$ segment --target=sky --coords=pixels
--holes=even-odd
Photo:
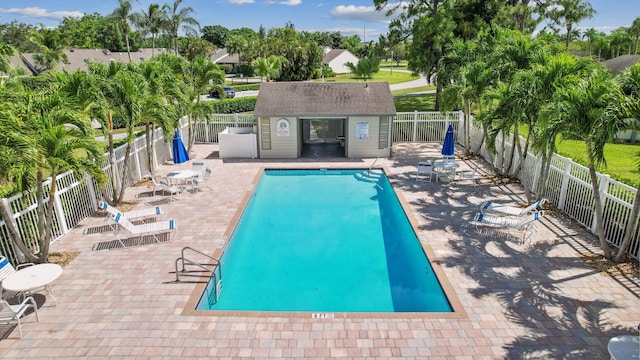
[[[373,0],[184,0],[179,8],[190,7],[195,11],[191,15],[199,22],[201,27],[209,25],[221,25],[229,29],[247,27],[257,31],[261,24],[266,29],[283,27],[290,21],[296,30],[314,32],[318,31],[339,32],[344,36],[359,35],[364,41],[377,40],[379,36],[387,33],[389,20],[383,12],[376,11],[373,5]],[[8,23],[14,20],[24,23],[49,27],[56,27],[64,17],[80,17],[84,14],[97,12],[104,16],[110,14],[118,5],[118,0],[0,0],[0,23]],[[578,24],[578,28],[583,29],[593,28],[607,33],[621,26],[630,26],[635,17],[640,17],[640,0],[589,0],[596,12],[595,16]],[[146,9],[150,3],[173,4],[173,0],[131,0],[133,12]]]

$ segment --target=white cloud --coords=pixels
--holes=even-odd
[[[3,8],[0,8],[0,13],[6,13],[19,15],[34,18],[43,18],[53,20],[62,20],[66,17],[80,18],[80,17],[84,16],[84,13],[79,11],[58,11],[50,12],[45,9],[37,7],[29,7],[25,8],[11,8],[7,9]]]
[[[330,13],[334,18],[343,19],[362,21],[384,23],[389,23],[394,18],[393,15],[389,17],[386,16],[386,12],[396,5],[387,5],[384,9],[377,11],[374,6],[339,5],[331,10]]]
[[[256,2],[253,0],[228,0],[229,3],[234,4],[251,4]]]
[[[296,6],[302,4],[302,0],[282,0],[278,1],[274,0],[267,0],[265,3],[268,5],[275,5],[273,4],[279,5],[292,6]]]

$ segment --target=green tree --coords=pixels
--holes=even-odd
[[[9,73],[11,66],[10,62],[9,57],[16,54],[16,51],[14,47],[6,43],[0,42],[0,72]]]
[[[624,112],[631,118],[632,123],[628,124],[629,127],[638,130],[640,123],[640,62],[622,72],[617,78],[625,98],[623,105]],[[623,258],[631,241],[633,235],[638,226],[638,222],[640,214],[640,185],[636,190],[636,194],[634,200],[632,210],[625,227],[624,237],[617,252],[614,257],[614,262],[620,262]],[[636,154],[638,170],[640,171],[640,153]]]
[[[150,4],[147,11],[142,10],[131,15],[131,18],[133,23],[144,36],[148,33],[151,34],[152,56],[154,55],[155,49],[155,41],[158,35],[166,25],[167,20],[166,15],[160,8],[160,5],[156,4]]]
[[[631,37],[632,36],[634,44],[633,46],[634,48],[633,52],[634,54],[638,54],[638,43],[640,39],[640,17],[636,17],[633,21],[631,27],[629,28],[630,32]]]
[[[281,69],[282,63],[287,60],[276,55],[272,55],[267,58],[258,58],[253,60],[252,65],[254,68],[256,74],[268,82],[275,78],[280,76]]]
[[[604,205],[600,196],[598,177],[596,171],[597,167],[601,165],[607,166],[603,151],[605,144],[612,141],[617,133],[627,126],[618,109],[618,104],[623,103],[623,96],[619,86],[614,80],[609,72],[600,66],[595,66],[590,75],[571,85],[557,90],[552,103],[548,108],[545,115],[553,122],[557,122],[563,138],[578,139],[584,142],[588,167],[593,191],[596,227],[596,231],[604,257],[611,260],[611,250],[605,236],[604,223]]]
[[[595,13],[595,11],[587,0],[556,0],[552,4],[556,6],[552,6],[547,15],[553,21],[553,25],[564,28],[566,32],[565,35],[565,46],[568,50],[572,33],[576,24],[585,19],[592,18]]]
[[[11,105],[17,119],[24,124],[30,124],[21,129],[29,140],[30,151],[33,159],[24,175],[28,177],[35,177],[37,210],[37,229],[38,237],[36,245],[28,243],[29,239],[13,238],[14,242],[30,262],[42,263],[47,261],[48,254],[54,228],[54,203],[56,196],[58,175],[68,170],[73,170],[76,177],[81,180],[87,171],[100,182],[104,180],[104,174],[99,165],[102,158],[102,149],[93,137],[93,130],[89,119],[81,116],[65,95],[54,86],[40,91],[26,91],[20,94],[20,102]],[[44,174],[48,174],[51,180],[47,193],[45,195]],[[37,254],[29,250],[35,248],[37,244]]]
[[[204,26],[202,29],[202,34],[203,32],[202,38],[208,41],[214,45],[218,48],[222,48],[224,47],[229,33],[229,29],[220,25],[216,25],[212,26]]]
[[[32,32],[38,29],[34,26],[21,23],[14,20],[10,23],[4,24],[0,24],[0,41],[8,44],[14,47],[19,53],[34,53],[38,51],[37,44],[33,43],[30,39]]]
[[[132,14],[130,14],[132,7],[130,0],[118,0],[120,6],[114,10],[114,12],[109,16],[114,19],[123,33],[125,38],[126,47],[128,55],[129,62],[131,62],[130,42],[129,41],[130,27],[129,23],[132,19]]]
[[[61,61],[67,61],[67,56],[65,52],[69,44],[69,40],[61,32],[56,29],[48,29],[44,28],[37,31],[33,30],[29,39],[38,45],[38,52],[33,56],[36,64],[40,66],[39,72],[41,72],[52,69]]]
[[[180,28],[191,34],[198,32],[193,26],[199,28],[199,22],[191,16],[195,12],[193,8],[189,7],[179,8],[181,4],[184,0],[174,0],[172,5],[167,4],[163,5],[163,9],[165,12],[167,21],[166,26],[173,39],[174,54],[178,56],[178,32]]]

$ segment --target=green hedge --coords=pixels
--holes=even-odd
[[[257,100],[257,96],[251,96],[247,97],[243,97],[230,99],[214,100],[214,104],[212,106],[213,110],[212,113],[223,114],[228,114],[250,112],[254,110]]]
[[[244,84],[230,85],[234,90],[236,92],[254,90],[259,90],[260,84],[261,83],[247,83],[249,84]]]

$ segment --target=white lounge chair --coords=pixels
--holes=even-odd
[[[477,231],[481,233],[481,228],[486,229],[490,231],[495,230],[501,230],[505,231],[509,234],[513,231],[517,231],[521,233],[521,244],[527,241],[532,234],[534,229],[533,223],[545,215],[543,211],[539,211],[527,215],[518,217],[508,216],[500,216],[482,213],[476,213],[472,221],[475,226]]]
[[[427,181],[431,182],[433,171],[432,172],[433,167],[431,163],[430,162],[420,161],[417,166],[416,177],[416,181],[421,179],[426,177]]]
[[[175,234],[177,226],[177,221],[173,219],[169,220],[150,223],[146,223],[137,225],[132,224],[122,213],[119,212],[113,215],[113,220],[120,225],[120,226],[116,232],[116,238],[124,248],[129,246],[124,241],[139,237],[141,243],[144,236],[151,236],[155,242],[161,243],[159,236],[163,234],[168,234],[170,242]],[[121,237],[121,228],[126,230],[132,236],[126,237]]]
[[[0,323],[17,323],[19,331],[20,338],[22,338],[21,322],[20,318],[24,316],[25,312],[30,308],[33,308],[34,312],[35,312],[37,321],[39,322],[39,316],[36,303],[32,297],[28,296],[19,304],[15,305],[11,305],[4,300],[0,300]]]
[[[120,213],[132,222],[136,219],[147,218],[154,216],[161,215],[162,213],[160,206],[144,208],[125,212],[123,212],[116,208],[101,200],[98,205],[99,209],[107,212],[106,220],[108,221],[113,219],[114,216],[118,213]],[[112,230],[116,230],[116,226],[110,226]]]
[[[481,204],[480,209],[482,213],[495,213],[514,216],[520,216],[528,214],[532,212],[539,211],[541,207],[548,199],[544,198],[532,204],[531,204],[525,208],[521,208],[502,204],[497,204],[490,201],[485,202]]]

